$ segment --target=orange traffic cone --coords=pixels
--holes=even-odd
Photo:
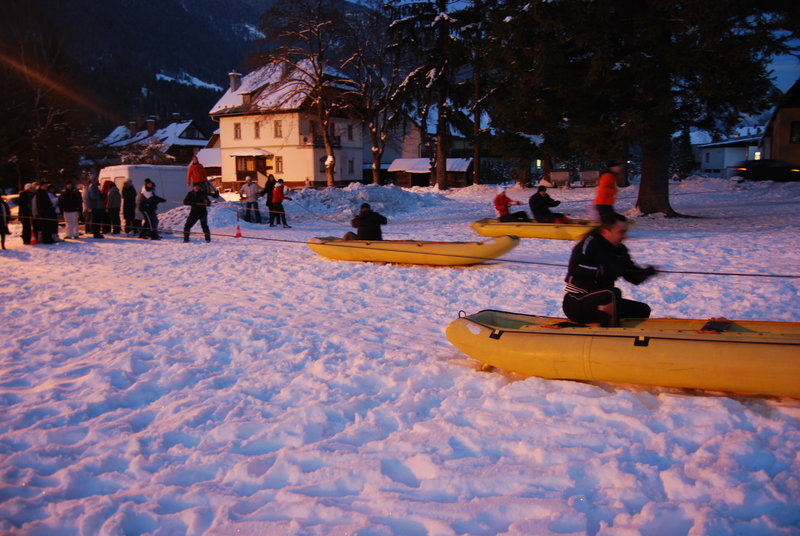
[[[241,238],[242,236],[240,229],[240,227],[237,223],[235,237],[237,238]]]
[[[34,229],[31,234],[30,246],[31,245],[38,245],[37,234],[38,234]]]

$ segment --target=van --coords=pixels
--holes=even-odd
[[[187,192],[187,172],[188,166],[172,165],[151,165],[137,164],[135,165],[120,165],[104,167],[99,171],[99,181],[101,186],[105,180],[112,180],[121,191],[126,180],[130,179],[138,194],[143,187],[145,178],[150,178],[156,186],[155,193],[168,201],[158,204],[158,213],[162,213],[182,205]]]

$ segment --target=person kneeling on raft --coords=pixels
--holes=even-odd
[[[386,217],[376,212],[372,211],[371,206],[367,203],[361,203],[359,214],[351,220],[351,225],[357,229],[357,233],[348,232],[344,235],[343,240],[357,240],[382,241],[382,233],[381,226],[389,223]]]
[[[621,318],[649,318],[651,310],[647,304],[622,298],[621,291],[615,287],[615,281],[620,277],[637,286],[658,272],[653,266],[640,267],[634,264],[623,241],[627,238],[628,225],[625,217],[617,213],[611,213],[602,215],[600,226],[587,234],[574,248],[570,257],[563,303],[563,311],[571,321],[581,323],[599,323],[604,327],[619,327]]]

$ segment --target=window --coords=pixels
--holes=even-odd
[[[790,143],[796,144],[800,144],[800,122],[791,122],[790,129]]]
[[[282,156],[276,156],[275,159],[275,172],[278,173],[282,173],[284,172],[283,165],[283,160]]]
[[[277,138],[281,138],[283,137],[282,132],[282,123],[280,120],[276,120],[275,122],[274,120],[274,137]]]
[[[320,158],[320,167],[319,169],[320,173],[325,173],[325,163],[327,159],[327,156],[324,156]]]
[[[350,124],[347,127],[347,139],[351,141],[354,139],[353,126],[354,125]]]
[[[256,121],[254,124],[254,136],[256,139],[260,139],[261,123],[260,121]]]
[[[234,123],[234,139],[240,140],[242,137],[241,123]]]
[[[348,172],[350,177],[352,177],[354,173],[354,160],[355,159],[352,158],[348,159]]]
[[[761,151],[755,151],[753,157],[754,160],[760,160],[762,156],[762,155]]]
[[[709,163],[710,161],[710,154],[709,152],[705,152],[705,163]]]

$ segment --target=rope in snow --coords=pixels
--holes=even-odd
[[[702,275],[740,277],[800,279],[800,274],[768,274],[737,272],[717,272],[686,270],[677,270],[659,269],[658,274]],[[209,235],[219,237],[252,240],[281,243],[307,245],[308,241],[250,236],[213,232]],[[501,262],[524,265],[568,268],[567,264],[504,258]],[[480,262],[484,261],[499,260],[495,258],[465,255],[446,254],[451,257],[474,260]],[[183,234],[183,229],[161,228],[161,232],[179,235]],[[360,246],[350,241],[347,247],[355,249],[371,249],[368,245]],[[32,220],[60,222],[61,220],[49,218],[32,218]],[[402,253],[407,250],[382,248],[385,251]],[[189,235],[200,236],[205,236],[201,231],[190,231]],[[441,255],[418,250],[417,254],[430,255]],[[413,243],[417,240],[407,240]]]

